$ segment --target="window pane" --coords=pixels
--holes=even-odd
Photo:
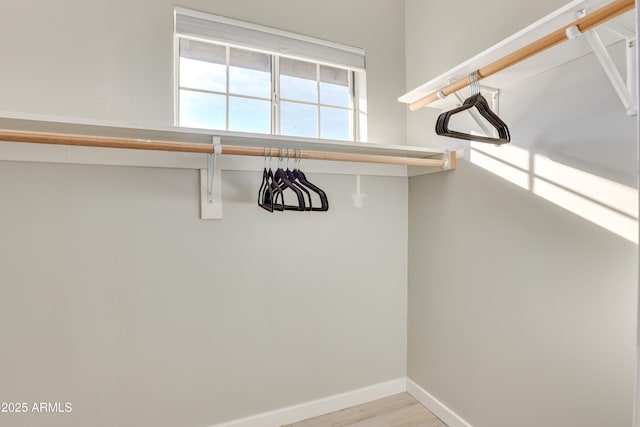
[[[206,90],[226,92],[226,47],[184,39],[180,39],[180,86]]]
[[[226,70],[224,65],[215,64],[183,58],[180,58],[180,86],[184,87],[222,92],[226,92]]]
[[[280,128],[282,135],[288,135],[318,138],[317,106],[287,102],[280,102]]]
[[[286,99],[313,102],[317,102],[317,66],[316,64],[285,58],[280,58],[280,94],[281,98]]]
[[[238,49],[230,48],[229,88],[230,93],[246,95],[270,99],[271,97],[271,56],[266,54]]]
[[[324,107],[321,107],[320,114],[320,120],[321,124],[320,137],[325,139],[348,140],[352,140],[349,117],[351,112],[348,110]]]
[[[324,104],[334,105],[338,106],[349,107],[350,95],[347,70],[324,66],[320,66],[320,102]]]
[[[247,132],[262,133],[271,134],[271,102],[253,99],[234,97],[230,97],[229,102],[229,130]]]
[[[324,104],[346,107],[349,107],[350,96],[348,87],[341,86],[322,82],[320,84],[320,95],[321,103]]]
[[[220,95],[184,90],[180,90],[179,109],[179,125],[186,127],[218,129],[225,129],[225,125],[226,117],[225,113],[226,109],[226,100],[224,95]]]

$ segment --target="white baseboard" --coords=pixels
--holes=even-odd
[[[441,402],[436,398],[410,379],[406,379],[406,391],[445,423],[449,427],[472,427],[471,424],[466,421]]]
[[[212,427],[277,427],[332,412],[340,410],[386,397],[406,391],[407,382],[405,378],[397,379],[325,398],[244,418],[219,424]]]

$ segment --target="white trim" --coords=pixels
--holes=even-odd
[[[174,110],[173,119],[173,126],[179,126],[179,101],[180,79],[180,75],[179,42],[179,38],[176,34],[176,30],[175,25],[176,19],[175,10],[174,13],[174,17],[173,46],[173,67],[172,71],[173,89],[173,106]]]
[[[407,378],[406,383],[406,391],[410,394],[431,412],[439,418],[449,427],[472,427],[472,425],[466,421],[443,403],[435,397],[411,380]]]
[[[256,415],[219,424],[211,427],[278,427],[310,418],[358,405],[406,391],[406,378],[397,379],[325,398]]]
[[[344,44],[321,39],[308,36],[248,22],[234,19],[222,16],[180,7],[176,7],[173,13],[231,25],[288,38],[293,38],[310,43],[317,44],[337,49],[346,51],[360,55],[364,55],[364,49]]]
[[[208,41],[290,57],[308,60],[328,65],[343,67],[364,71],[366,66],[364,49],[281,30],[212,14],[176,7],[174,14],[174,33],[179,36]]]

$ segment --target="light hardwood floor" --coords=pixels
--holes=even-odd
[[[406,392],[385,398],[350,408],[291,424],[282,427],[448,427]]]

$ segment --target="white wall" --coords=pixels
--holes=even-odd
[[[405,376],[406,370],[407,184],[405,178],[362,177],[362,186],[370,204],[358,210],[350,202],[356,185],[354,176],[317,175],[309,177],[326,190],[332,207],[328,213],[268,214],[255,204],[260,173],[224,172],[224,220],[209,222],[198,220],[198,172],[186,170],[0,162],[0,402],[73,402],[71,415],[0,415],[0,424],[52,426],[206,426],[331,395]],[[23,1],[10,0],[0,3],[0,14],[6,18],[0,30],[2,69],[0,110],[150,125],[172,124],[172,1]],[[176,4],[366,48],[368,66],[370,140],[394,144],[405,141],[404,108],[394,101],[404,89],[404,13],[401,3],[392,0],[322,1],[184,1]]]
[[[492,156],[515,163],[520,169],[502,168],[502,176],[524,175],[523,188],[471,162],[461,161],[456,172],[410,179],[409,299],[408,376],[475,427],[592,426],[625,427],[631,425],[634,377],[637,280],[637,245],[605,228],[607,220],[589,221],[574,213],[568,203],[577,201],[587,206],[587,214],[600,210],[628,218],[610,205],[611,188],[635,187],[637,166],[635,118],[627,117],[615,93],[592,55],[504,90],[501,96],[501,115],[508,124],[513,137],[511,144],[501,149],[479,145]],[[475,6],[462,2],[426,2],[407,0],[407,85],[425,81],[551,11],[564,2],[484,2]],[[452,144],[447,139],[434,136],[430,111],[423,111],[408,120],[408,138],[422,138],[422,144]],[[437,20],[430,26],[420,25],[415,16],[447,16],[462,8],[473,8],[472,19],[457,14],[455,25]],[[554,203],[542,197],[550,187],[559,193]],[[431,48],[442,53],[424,61],[424,52]],[[549,164],[562,173],[550,175],[543,169]],[[611,49],[617,60],[622,58],[620,45]],[[629,204],[637,210],[637,192]],[[442,34],[458,34],[449,42]],[[473,21],[487,23],[469,29]],[[607,190],[593,191],[602,182]],[[573,184],[570,176],[581,176]]]
[[[172,71],[173,63],[173,6],[179,6],[226,16],[363,48],[366,52],[369,114],[369,141],[388,144],[405,144],[405,107],[395,101],[404,90],[404,15],[402,2],[387,0],[358,1],[346,3],[285,0],[258,1],[254,0],[233,1],[229,0],[185,0],[91,1],[78,0],[22,2],[10,0],[1,2],[0,13],[16,19],[7,19],[2,31],[6,36],[0,42],[4,63],[12,65],[3,69],[4,93],[0,103],[0,111],[17,111],[106,120],[144,125],[173,125]]]

